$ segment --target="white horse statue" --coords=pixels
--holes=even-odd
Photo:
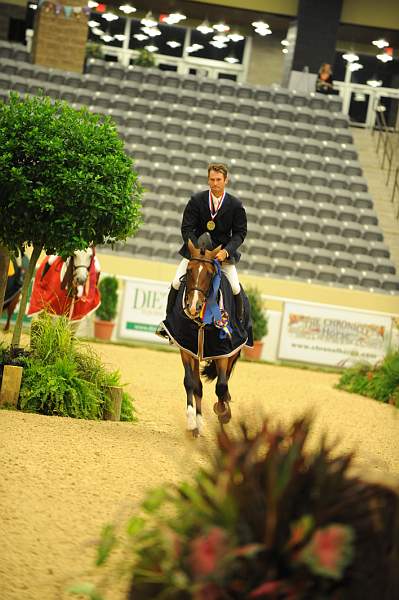
[[[59,255],[47,255],[39,267],[35,275],[28,313],[29,316],[36,315],[45,309],[55,315],[66,315],[70,321],[78,322],[96,310],[100,304],[100,296],[98,288],[98,281],[100,273],[100,265],[93,246],[83,251],[77,251],[65,261]]]

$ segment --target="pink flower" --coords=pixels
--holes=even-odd
[[[193,574],[199,577],[203,576],[207,576],[214,572],[217,568],[220,560],[224,554],[227,548],[226,532],[219,527],[214,527],[205,535],[198,537],[191,542],[190,563]]]
[[[333,524],[329,526],[315,531],[310,541],[299,554],[299,560],[304,563],[316,574],[338,579],[342,576],[343,571],[350,562],[352,557],[353,551],[352,545],[353,539],[353,533],[350,527],[338,524]]]

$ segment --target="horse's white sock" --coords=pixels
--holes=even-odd
[[[193,406],[189,405],[187,408],[187,430],[191,431],[197,428],[196,413],[195,409]]]

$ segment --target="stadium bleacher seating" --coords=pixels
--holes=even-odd
[[[41,90],[52,98],[66,100],[75,107],[87,106],[91,111],[112,117],[125,143],[126,150],[135,160],[135,167],[146,190],[143,201],[144,223],[135,238],[117,246],[115,250],[140,256],[175,261],[180,243],[180,224],[182,211],[188,198],[193,192],[206,187],[206,167],[211,160],[226,161],[230,168],[231,191],[241,197],[247,210],[249,235],[244,246],[240,268],[258,274],[312,281],[320,284],[369,288],[388,293],[399,290],[399,281],[375,213],[354,145],[347,117],[341,113],[340,97],[294,92],[275,86],[268,87],[237,83],[225,79],[213,80],[130,66],[126,68],[119,63],[90,58],[85,74],[68,73],[31,64],[24,46],[0,42],[0,98],[6,100],[10,90],[33,94]]]

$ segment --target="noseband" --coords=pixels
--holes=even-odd
[[[213,269],[215,273],[215,266],[213,260],[207,258],[203,258],[193,257],[195,258],[190,258],[189,262],[194,261],[203,262],[211,264],[213,268]],[[206,292],[202,289],[196,286],[194,286],[189,289],[187,287],[186,292],[186,294],[188,294],[192,291],[196,290],[200,292],[205,296],[206,296]]]

